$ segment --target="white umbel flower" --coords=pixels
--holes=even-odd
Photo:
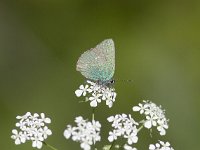
[[[137,111],[141,113],[139,114],[144,114],[146,118],[144,121],[144,127],[148,128],[149,129],[153,127],[153,126],[157,127],[157,129],[160,133],[160,135],[165,135],[166,133],[166,129],[168,129],[168,121],[169,121],[165,116],[165,110],[163,110],[161,106],[158,106],[154,103],[150,101],[145,101],[144,99],[143,103],[139,103],[138,106],[134,106],[133,109],[133,111]]]
[[[90,100],[90,106],[93,107],[97,107],[99,102],[100,103],[105,100],[107,106],[110,108],[112,107],[114,102],[115,102],[116,96],[117,95],[114,88],[113,87],[109,87],[103,84],[96,83],[89,80],[87,80],[87,84],[85,85],[81,85],[78,87],[80,88],[75,91],[76,96],[78,97],[85,96],[83,97],[87,96],[86,98],[89,102]]]
[[[64,137],[67,139],[72,138],[72,140],[80,143],[80,147],[85,150],[89,150],[91,149],[91,145],[95,144],[96,142],[101,140],[100,133],[101,125],[99,121],[92,120],[92,122],[85,120],[84,120],[82,116],[80,116],[75,118],[75,123],[78,125],[74,127],[70,126],[72,125],[67,125],[67,127],[64,132]]]
[[[159,143],[154,144],[150,144],[149,146],[149,150],[174,150],[173,147],[171,147],[169,142],[166,142],[166,143],[162,141],[157,142]]]
[[[122,137],[127,139],[127,143],[130,145],[134,143],[137,143],[138,139],[137,134],[138,130],[136,126],[138,125],[138,123],[134,121],[134,119],[130,116],[132,115],[120,114],[116,114],[118,115],[108,117],[107,120],[112,123],[113,130],[109,132],[109,134],[108,138],[109,142],[114,142],[112,141],[117,140],[118,137]]]
[[[44,113],[39,114],[35,113],[33,115],[29,112],[28,111],[25,115],[15,117],[19,120],[16,124],[16,127],[18,127],[20,131],[19,131],[15,129],[12,130],[12,134],[14,134],[10,137],[15,140],[15,144],[18,145],[22,143],[24,143],[28,140],[31,140],[32,142],[32,146],[37,148],[40,149],[42,148],[43,142],[45,138],[46,140],[48,136],[52,134],[52,131],[45,125],[51,123],[51,119],[50,118],[46,118]]]

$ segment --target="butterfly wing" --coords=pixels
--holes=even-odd
[[[107,81],[111,79],[113,77],[115,69],[115,50],[114,43],[112,39],[106,39],[95,47],[89,50],[88,50],[81,55],[77,63],[77,65],[76,70],[81,72],[82,75],[89,79],[97,81],[98,80],[103,81]]]

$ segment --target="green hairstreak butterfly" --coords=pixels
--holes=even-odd
[[[88,79],[99,83],[102,84],[106,85],[110,83],[113,83],[112,77],[113,77],[115,69],[115,48],[114,43],[112,39],[106,39],[100,43],[94,48],[92,48],[83,53],[78,60],[76,67],[76,70],[81,72],[82,75]]]

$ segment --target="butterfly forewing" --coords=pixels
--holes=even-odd
[[[80,57],[77,63],[77,68],[76,66],[77,71],[80,71],[82,75],[89,79],[97,81],[101,81],[104,82],[109,80],[113,77],[115,69],[115,50],[114,43],[112,39],[107,39],[102,42],[95,47],[83,53]]]

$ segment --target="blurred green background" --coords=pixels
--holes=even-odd
[[[153,137],[148,139],[149,133],[146,129],[141,132],[139,142],[136,147],[140,150],[147,150],[150,143],[155,143],[158,139],[170,141],[173,146],[176,150],[199,150],[199,133],[200,121],[199,117],[200,91],[200,16],[200,1],[172,0],[174,1],[125,0],[121,1],[111,0],[32,0],[0,0],[0,7],[0,119],[0,149],[5,150],[24,150],[33,149],[30,142],[18,146],[10,139],[11,131],[15,126],[16,116],[24,114],[28,111],[33,112],[45,112],[47,116],[51,116],[52,122],[49,127],[53,130],[53,135],[48,138],[47,142],[55,146],[60,150],[72,149],[79,150],[79,144],[65,139],[63,134],[66,124],[73,124],[74,117],[81,115],[87,118],[91,118],[91,109],[88,104],[78,103],[81,98],[77,98],[74,93],[80,84],[84,83],[85,79],[80,73],[75,71],[75,66],[78,59],[81,54],[88,49],[93,47],[98,43],[107,38],[113,38],[116,46],[116,65],[115,80],[133,79],[133,83],[121,82],[116,82],[115,87],[118,94],[117,99],[112,109],[102,104],[97,108],[95,118],[103,123],[102,142],[96,145],[101,146],[107,143],[107,131],[111,128],[106,122],[106,117],[113,114],[125,112],[133,114],[131,108],[140,102],[144,99],[149,99],[158,104],[161,104],[166,110],[167,116],[170,120],[170,127],[166,136],[160,137],[157,132],[153,132]],[[136,112],[134,116],[139,117]],[[48,150],[44,146],[43,150]]]

